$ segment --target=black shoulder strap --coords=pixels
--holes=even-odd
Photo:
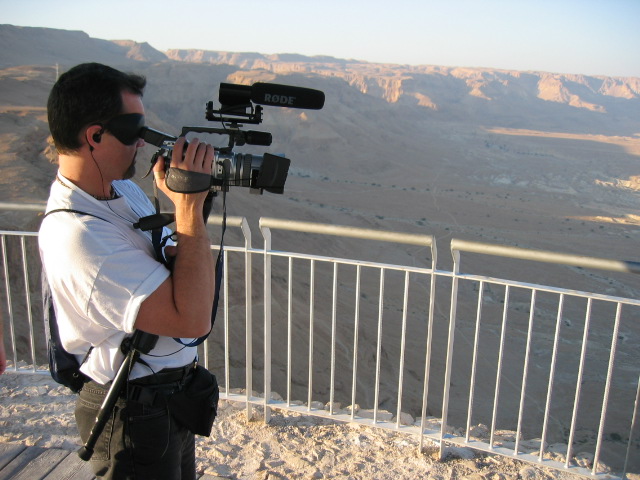
[[[78,210],[72,209],[55,209],[45,213],[44,218],[51,214],[61,212],[67,212],[91,216],[107,222],[112,223],[107,220],[94,214]]]

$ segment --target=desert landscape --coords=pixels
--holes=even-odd
[[[447,244],[454,238],[624,260],[638,261],[640,173],[640,78],[597,77],[547,72],[525,72],[458,67],[385,65],[325,57],[183,50],[157,51],[147,44],[94,39],[81,32],[0,25],[0,166],[0,202],[43,204],[56,168],[46,120],[46,97],[58,74],[82,61],[96,61],[144,74],[149,82],[144,98],[148,126],[174,134],[186,125],[205,125],[204,104],[217,99],[219,82],[250,84],[261,80],[324,90],[327,102],[320,112],[265,107],[263,124],[256,129],[272,132],[274,141],[271,147],[242,147],[237,150],[255,154],[283,152],[292,162],[284,194],[255,196],[242,188],[232,188],[227,197],[227,214],[246,217],[256,235],[260,216],[434,235],[441,249],[437,267],[447,271],[453,267]],[[635,299],[640,296],[640,277],[631,275],[578,271],[544,265],[490,264],[471,257],[465,265],[472,272],[561,287],[570,278],[572,288]],[[286,240],[286,250],[429,267],[428,253],[417,248],[392,248],[344,240],[331,241],[293,235]],[[0,229],[34,231],[41,218],[36,212],[0,211]],[[623,331],[628,348],[639,345],[640,327],[631,323]],[[138,156],[138,173],[144,173],[155,148],[148,146]],[[242,245],[237,232],[229,230],[226,244]],[[638,368],[628,370],[630,389],[638,377]],[[212,136],[213,145],[227,144],[225,138]],[[242,368],[233,371],[238,384],[242,385]],[[220,232],[211,226],[212,244],[218,240]],[[145,191],[151,192],[150,181],[139,179]],[[281,318],[284,307],[274,312],[274,322]],[[579,317],[579,307],[567,315]],[[219,352],[219,341],[210,347]]]

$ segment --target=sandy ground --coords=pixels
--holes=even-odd
[[[197,439],[197,472],[225,479],[307,479],[324,478],[347,479],[405,479],[428,478],[436,480],[466,479],[475,480],[538,480],[579,478],[568,473],[502,457],[482,454],[466,448],[449,448],[446,461],[435,460],[437,448],[427,441],[424,452],[418,452],[418,438],[364,426],[337,423],[330,420],[273,411],[271,424],[266,425],[256,407],[252,420],[247,420],[244,404],[222,401],[211,437]],[[0,377],[0,442],[76,450],[79,445],[73,414],[75,396],[45,375],[6,373]]]

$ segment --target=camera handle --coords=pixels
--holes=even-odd
[[[94,452],[95,445],[106,424],[111,417],[113,410],[127,380],[130,371],[134,364],[138,359],[141,353],[148,353],[155,345],[158,339],[157,335],[150,334],[136,329],[132,337],[125,339],[121,347],[125,353],[125,357],[112,383],[97,414],[95,422],[84,445],[77,452],[80,458],[85,461],[89,461]]]

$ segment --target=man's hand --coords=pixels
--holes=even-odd
[[[212,171],[214,152],[214,148],[209,144],[202,142],[195,138],[191,141],[184,152],[184,146],[186,142],[185,137],[180,137],[176,142],[173,151],[171,163],[171,168],[204,174],[210,176]],[[154,177],[158,186],[171,200],[178,208],[178,203],[185,201],[189,204],[193,202],[203,202],[207,192],[191,193],[182,193],[173,191],[166,185],[165,170],[165,162],[161,160],[154,165]]]

